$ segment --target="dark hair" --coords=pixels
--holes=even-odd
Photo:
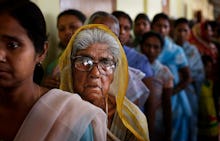
[[[86,20],[86,16],[80,11],[75,9],[68,9],[64,11],[59,14],[57,18],[57,22],[58,24],[58,20],[63,16],[68,15],[72,15],[76,17],[84,24],[85,20]]]
[[[144,13],[139,13],[136,17],[134,21],[135,23],[139,20],[142,19],[148,21],[150,24],[150,20],[148,16]]]
[[[1,1],[0,2],[0,14],[3,13],[7,13],[19,22],[20,24],[27,32],[28,37],[30,38],[34,45],[35,50],[37,53],[41,53],[43,51],[44,47],[45,41],[47,41],[46,28],[46,23],[43,15],[41,11],[34,3],[27,0],[18,0],[20,1],[14,0],[3,0]]]
[[[140,42],[140,44],[143,44],[145,40],[151,37],[155,37],[159,40],[161,44],[161,48],[163,48],[164,43],[164,39],[163,38],[160,34],[153,31],[149,31],[149,32],[144,33]]]
[[[41,11],[34,3],[27,0],[1,0],[0,3],[0,14],[6,13],[7,14],[8,14],[18,21],[21,26],[26,30],[28,36],[31,40],[33,42],[36,53],[40,53],[39,54],[43,52],[45,43],[47,41],[46,28],[46,23],[43,15]],[[44,71],[42,67],[42,65],[36,65],[35,67],[33,81],[38,84],[40,84],[41,79],[42,81]]]
[[[164,13],[159,13],[155,15],[152,21],[151,25],[153,25],[158,21],[161,19],[166,19],[164,20],[170,21],[169,17]]]
[[[113,11],[112,14],[113,15],[118,19],[121,17],[128,19],[128,20],[130,24],[131,30],[133,26],[133,22],[130,16],[126,13],[122,11]]]
[[[187,24],[189,27],[189,21],[185,18],[180,18],[176,20],[175,19],[174,26],[175,27],[176,27],[180,24]]]

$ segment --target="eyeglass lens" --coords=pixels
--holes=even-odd
[[[106,58],[107,59],[103,59],[98,62],[95,62],[92,58],[88,57],[78,56],[79,57],[74,57],[73,62],[74,60],[74,67],[79,70],[82,71],[91,71],[95,65],[96,64],[98,69],[100,73],[105,75],[113,73],[114,67],[115,69],[115,65],[114,61]]]

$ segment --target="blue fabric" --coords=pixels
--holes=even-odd
[[[59,52],[56,58],[51,62],[50,62],[46,68],[46,74],[48,75],[52,75],[52,74],[58,63],[59,59],[59,58],[63,52],[64,50],[63,51],[60,47],[58,51]]]
[[[89,124],[89,125],[82,137],[81,137],[80,141],[94,141],[93,133],[93,129],[91,124]]]
[[[178,70],[181,68],[188,66],[188,64],[187,59],[183,50],[181,47],[173,43],[174,42],[170,39],[166,37],[164,41],[165,41],[164,47],[162,52],[161,53],[158,58],[161,63],[169,67],[174,76],[174,84],[177,84],[179,81],[179,77]]]
[[[190,87],[194,87],[194,90],[190,89],[189,91],[193,91],[195,92],[193,93],[198,95],[200,92],[201,85],[205,77],[204,71],[204,67],[202,61],[200,53],[199,53],[197,48],[193,45],[192,46],[189,42],[185,42],[183,45],[183,48],[186,55],[187,59],[189,63],[189,67],[192,79],[194,80],[194,82],[193,86]]]
[[[188,131],[189,127],[189,119],[192,113],[190,105],[184,89],[177,94],[173,95],[171,99],[172,107],[172,141],[187,141],[189,135]],[[163,50],[158,59],[163,64],[169,67],[174,77],[174,86],[178,84],[180,80],[178,71],[182,68],[188,66],[188,64],[187,59],[183,50],[180,46],[176,45],[172,40],[167,37],[165,37],[165,42]]]
[[[124,45],[124,50],[128,61],[128,65],[131,67],[138,69],[145,73],[145,77],[149,77],[153,76],[153,71],[150,65],[148,58],[144,55],[136,51],[135,49],[131,48],[128,47]]]
[[[190,133],[189,141],[197,141],[197,126],[198,108],[198,98],[201,88],[202,83],[204,79],[204,69],[200,54],[195,46],[190,44],[189,42],[185,42],[182,47],[183,48],[187,58],[189,65],[190,73],[193,80],[193,83],[189,84],[187,88],[185,90],[186,93],[191,107],[192,113],[192,115],[190,120],[190,124],[189,135]]]
[[[58,58],[57,58],[49,64],[46,69],[46,73],[47,75],[51,75],[52,74],[55,67],[57,66],[58,62]]]

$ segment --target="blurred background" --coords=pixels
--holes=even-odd
[[[58,39],[56,27],[56,19],[58,14],[62,11],[66,9],[72,8],[77,9],[83,12],[88,18],[93,12],[101,10],[107,12],[111,12],[115,10],[121,10],[129,14],[133,20],[138,13],[143,12],[148,15],[151,20],[154,15],[160,12],[163,12],[169,15],[173,20],[180,17],[184,17],[190,20],[198,20],[198,18],[212,20],[217,19],[220,13],[220,0],[51,0],[31,0],[34,2],[40,7],[43,12],[46,19],[49,38],[49,45],[51,50],[53,48],[50,46],[57,46]],[[50,58],[47,59],[50,61]]]

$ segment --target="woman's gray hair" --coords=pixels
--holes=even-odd
[[[93,28],[89,29],[86,29],[81,31],[77,34],[73,43],[73,48],[71,57],[72,56],[76,56],[76,53],[80,50],[88,48],[89,46],[94,44],[97,43],[101,43],[106,44],[108,45],[108,49],[107,51],[111,53],[117,63],[118,59],[119,61],[120,55],[120,46],[116,39],[110,34],[103,30],[98,28]]]

